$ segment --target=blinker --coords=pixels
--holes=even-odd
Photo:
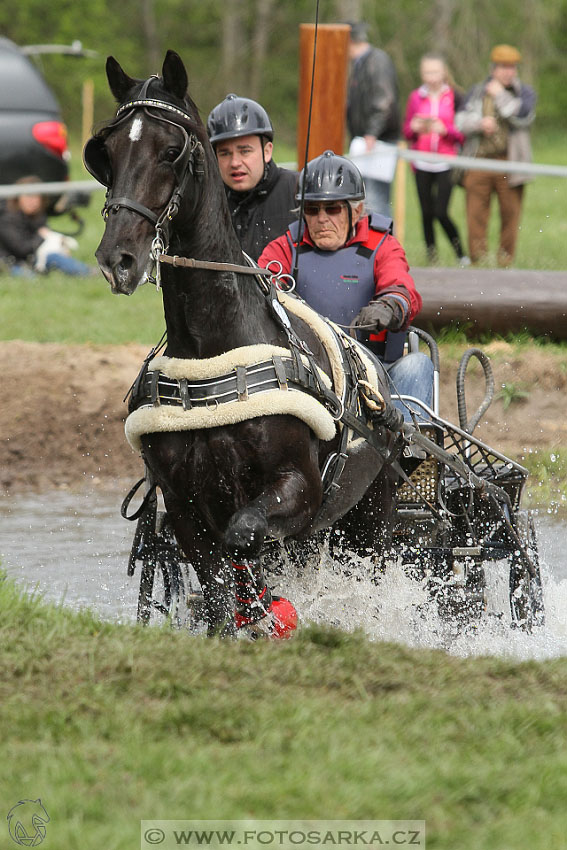
[[[110,188],[112,181],[112,170],[109,158],[105,148],[103,139],[99,136],[94,136],[89,139],[85,145],[83,153],[83,158],[84,164],[88,172],[100,183],[107,188]]]

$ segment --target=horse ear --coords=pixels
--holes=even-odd
[[[180,56],[174,51],[168,50],[163,63],[162,72],[163,81],[167,90],[181,100],[185,98],[188,86],[188,79],[186,70],[183,62]]]
[[[109,85],[112,92],[118,103],[122,103],[125,100],[128,93],[137,82],[125,73],[119,63],[113,56],[108,56],[106,64],[106,72]]]

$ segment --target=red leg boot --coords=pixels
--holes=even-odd
[[[254,561],[247,564],[232,564],[235,571],[236,598],[235,621],[237,629],[244,631],[252,640],[262,637],[276,639],[288,639],[297,626],[297,612],[290,601],[282,597],[273,597],[265,581],[262,568],[259,562]]]

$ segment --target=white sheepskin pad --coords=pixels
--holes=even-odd
[[[170,432],[209,428],[233,424],[261,416],[282,414],[293,415],[307,423],[319,439],[326,441],[333,439],[336,431],[336,422],[323,405],[314,398],[300,391],[275,389],[252,395],[247,400],[224,403],[214,408],[202,407],[185,410],[181,407],[167,405],[155,407],[143,407],[131,413],[126,420],[125,429],[126,437],[133,450],[141,450],[141,435],[158,432]]]
[[[280,301],[286,310],[303,320],[314,331],[324,347],[331,363],[333,380],[336,394],[341,398],[344,388],[344,374],[342,366],[342,357],[338,341],[330,327],[332,327],[341,340],[343,345],[354,345],[366,368],[369,382],[379,393],[380,387],[375,366],[366,353],[364,347],[333,323],[326,321],[304,301],[295,296],[281,292],[277,294]]]
[[[336,422],[326,408],[312,396],[291,388],[287,390],[275,389],[260,393],[253,394],[243,401],[226,402],[217,406],[199,407],[188,410],[172,405],[142,407],[130,414],[126,420],[125,427],[126,438],[133,449],[141,449],[141,436],[148,433],[181,431],[216,427],[233,424],[266,415],[293,415],[307,423],[319,439],[326,441],[332,440],[336,432]],[[154,358],[149,365],[149,371],[159,371],[165,376],[174,380],[185,378],[193,381],[218,377],[228,374],[238,366],[246,366],[270,360],[274,355],[290,357],[290,350],[266,344],[260,344],[237,348],[216,357],[205,359],[180,359],[161,356]],[[331,379],[319,368],[319,375],[327,387],[331,387]],[[303,361],[307,365],[307,358],[302,357]]]

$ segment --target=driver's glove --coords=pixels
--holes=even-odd
[[[355,319],[355,326],[360,327],[365,326],[367,330],[374,331],[379,331],[385,329],[396,331],[400,329],[404,321],[404,311],[401,304],[395,299],[383,297],[371,302],[367,306],[363,307]]]

